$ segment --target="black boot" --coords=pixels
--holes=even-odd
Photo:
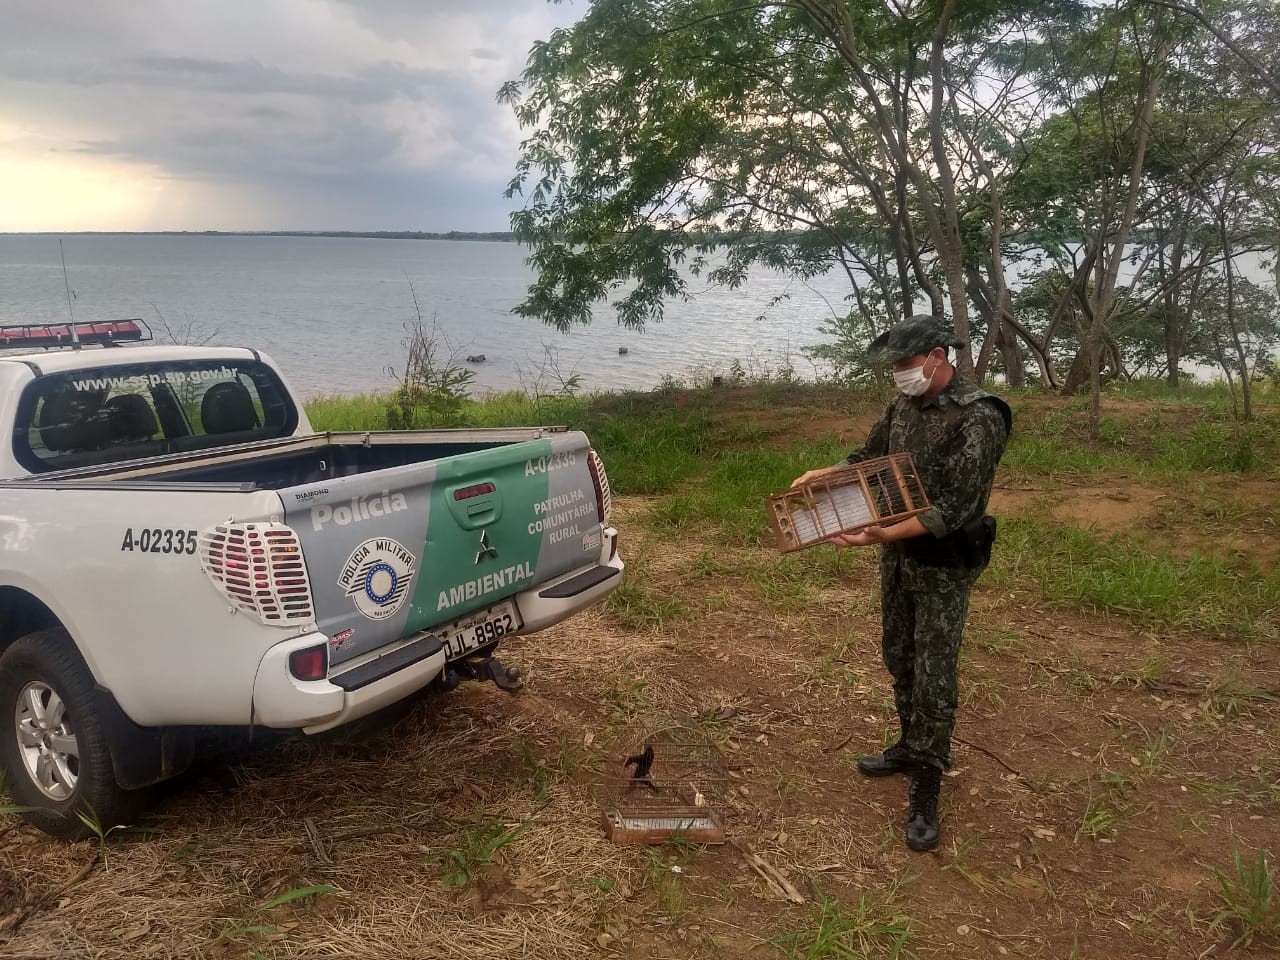
[[[915,770],[909,791],[909,806],[906,841],[910,848],[917,851],[927,851],[938,846],[940,826],[938,808],[942,770],[931,764],[923,763]]]
[[[856,762],[859,772],[868,777],[880,777],[900,773],[910,773],[915,769],[915,763],[909,750],[901,740],[880,754],[861,758]]]

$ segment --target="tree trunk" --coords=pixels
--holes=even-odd
[[[1022,352],[1019,346],[1018,340],[1006,326],[1002,324],[1000,328],[1000,336],[997,347],[1000,353],[1008,385],[1012,388],[1022,389],[1026,386],[1026,374]]]
[[[1229,234],[1227,229],[1225,208],[1226,200],[1224,196],[1218,215],[1219,237],[1222,245],[1226,286],[1226,300],[1227,322],[1236,356],[1241,383],[1241,393],[1243,409],[1243,420],[1248,423],[1252,418],[1251,391],[1247,352],[1243,345],[1235,315],[1235,292],[1233,260]]]
[[[938,238],[938,256],[946,281],[952,314],[952,323],[958,339],[964,344],[958,349],[957,366],[964,377],[976,379],[972,352],[968,305],[964,284],[963,251],[955,189],[954,175],[947,150],[946,129],[944,122],[945,103],[944,52],[950,24],[959,0],[945,0],[932,40],[930,57],[931,75],[930,138],[936,178],[942,201],[941,234]]]
[[[1135,219],[1138,197],[1145,170],[1145,158],[1156,102],[1162,85],[1164,63],[1171,47],[1167,37],[1161,37],[1151,59],[1143,66],[1149,73],[1143,96],[1142,111],[1138,120],[1125,208],[1115,232],[1109,259],[1100,282],[1096,287],[1092,299],[1092,315],[1084,340],[1083,351],[1088,368],[1091,395],[1090,412],[1090,439],[1096,442],[1100,438],[1101,400],[1100,364],[1104,332],[1114,313],[1115,290],[1124,253]],[[1162,18],[1158,17],[1154,28],[1157,33],[1161,32]]]

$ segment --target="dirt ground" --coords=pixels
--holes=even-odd
[[[892,735],[890,689],[879,659],[877,580],[872,556],[830,552],[817,586],[799,582],[768,548],[725,549],[699,530],[662,540],[644,524],[651,498],[621,498],[614,519],[648,596],[679,596],[682,608],[656,624],[603,608],[505,649],[528,681],[518,696],[474,683],[338,735],[211,754],[190,774],[158,791],[150,832],[73,845],[56,844],[10,816],[0,821],[0,957],[605,957],[646,958],[887,957],[899,928],[910,931],[904,947],[919,957],[1178,958],[1224,955],[1241,932],[1229,922],[1211,923],[1224,904],[1212,868],[1231,869],[1232,851],[1280,853],[1280,657],[1272,644],[1248,645],[1140,626],[1126,619],[1044,607],[1038,586],[984,579],[976,590],[962,660],[962,701],[952,769],[943,782],[943,845],[930,855],[903,846],[906,779],[862,780],[851,764]],[[603,840],[600,774],[633,729],[656,718],[679,718],[706,732],[728,761],[729,845],[620,848]],[[1187,490],[1097,476],[1054,494],[1053,518],[1109,534],[1125,530],[1177,551],[1205,541]],[[1222,536],[1220,546],[1264,565],[1276,562],[1275,475],[1209,481],[1196,500],[1229,499],[1248,516]],[[995,506],[1005,516],[1045,504],[1035,483],[1001,475]],[[1230,956],[1274,956],[1275,940],[1233,946]],[[845,953],[810,943],[842,930]],[[866,420],[855,416],[837,426],[856,438]]]

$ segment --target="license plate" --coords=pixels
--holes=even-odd
[[[490,644],[519,629],[520,621],[514,604],[507,601],[465,617],[447,628],[442,638],[449,660],[459,659],[477,648]]]

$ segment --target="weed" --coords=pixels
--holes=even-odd
[[[518,743],[517,748],[528,770],[525,781],[530,787],[536,800],[540,802],[545,800],[552,785],[570,778],[575,772],[588,763],[589,755],[587,750],[564,734],[559,734],[556,752],[547,759],[540,758],[523,742]]]
[[[498,852],[513,842],[530,827],[531,823],[527,822],[508,828],[490,818],[468,826],[459,831],[456,846],[448,848],[441,854],[427,858],[425,862],[441,863],[444,867],[442,882],[447,887],[461,887],[467,884],[477,870],[492,863]]]
[[[733,720],[736,713],[731,708],[719,707],[705,710],[699,713],[695,718],[712,739],[722,743],[730,739],[733,734]]]
[[[1054,603],[1128,614],[1154,623],[1195,628],[1226,639],[1260,639],[1277,635],[1272,611],[1280,604],[1280,573],[1264,574],[1238,570],[1218,555],[1183,558],[1152,554],[1121,541],[1105,540],[1077,527],[1051,525],[1023,518],[1011,518],[1000,528],[1003,547],[992,560],[1012,580],[1028,576],[1039,582],[1045,600]]]
[[[686,606],[683,600],[669,592],[651,589],[639,576],[631,575],[608,597],[605,606],[627,626],[634,628],[661,627],[669,622],[683,618],[686,613]]]
[[[601,677],[599,681],[600,694],[608,712],[611,725],[616,727],[624,725],[634,719],[637,714],[651,703],[646,695],[647,683],[639,678],[618,673],[610,673]]]
[[[533,792],[535,800],[539,802],[544,801],[547,797],[552,778],[546,762],[536,757],[525,743],[519,741],[518,749],[529,771],[526,780]]]
[[[668,861],[660,852],[646,849],[643,853],[644,859],[641,874],[643,886],[653,891],[659,907],[668,919],[677,920],[686,910],[684,891],[680,879],[682,868],[680,864]]]
[[[1113,833],[1120,819],[1120,813],[1105,800],[1100,798],[1096,798],[1091,800],[1082,818],[1081,823],[1077,831],[1077,837],[1083,834],[1094,840]]]
[[[825,685],[838,687],[855,686],[862,682],[862,674],[850,661],[849,653],[852,643],[850,639],[845,639],[822,654],[816,663],[807,670],[802,680],[803,685]]]
[[[1139,665],[1122,672],[1115,677],[1117,681],[1127,683],[1139,688],[1150,688],[1156,685],[1167,669],[1169,661],[1165,657],[1158,655],[1147,656]]]
[[[805,611],[811,604],[813,599],[811,590],[806,583],[759,574],[753,577],[757,596],[772,610],[785,613],[789,612],[793,613]]]
[[[691,564],[687,571],[694,576],[700,578],[717,578],[729,575],[734,575],[739,572],[736,568],[726,565],[710,552],[703,549]]]
[[[1210,867],[1225,905],[1214,918],[1211,927],[1215,928],[1227,923],[1239,933],[1231,947],[1248,946],[1256,937],[1280,933],[1280,903],[1274,896],[1276,871],[1265,850],[1259,849],[1254,859],[1245,861],[1238,847],[1233,846],[1233,869],[1230,874],[1215,866]]]
[[[897,958],[916,956],[907,948],[911,924],[908,918],[863,894],[854,905],[847,906],[820,893],[820,903],[811,909],[803,926],[770,940],[791,960],[893,960]]]
[[[783,770],[778,772],[775,783],[775,789],[780,801],[785,803],[790,796],[799,792],[805,783],[801,776],[793,772]]]
[[[1228,677],[1211,688],[1201,705],[1202,710],[1211,720],[1233,719],[1251,714],[1253,704],[1259,702],[1280,703],[1280,698],[1265,690],[1247,685],[1241,678],[1238,665],[1233,665]]]
[[[656,502],[649,511],[648,522],[656,531],[666,534],[686,534],[703,520],[696,498],[688,493],[677,493],[669,494]]]
[[[986,704],[995,711],[1003,710],[1005,703],[1004,692],[1008,689],[1006,685],[991,677],[977,677],[965,684],[963,697],[965,709],[975,709],[981,704]]]
[[[220,932],[218,939],[224,939],[257,935],[278,936],[282,933],[274,924],[268,923],[263,915],[274,909],[287,904],[302,901],[309,901],[316,896],[337,893],[337,889],[329,885],[311,885],[285,891],[277,896],[256,906],[245,916],[229,922]]]
[[[943,866],[943,870],[954,872],[982,894],[989,895],[1001,892],[999,882],[981,870],[967,865],[962,861],[965,856],[981,838],[976,836],[962,842],[953,840],[951,849],[952,861]]]
[[[461,347],[453,342],[434,317],[429,326],[422,316],[412,282],[409,285],[416,312],[415,318],[405,323],[406,335],[401,343],[406,353],[403,372],[390,365],[386,371],[398,382],[386,402],[386,425],[391,429],[413,429],[429,426],[449,426],[457,424],[469,387],[475,379],[475,373],[460,364]]]
[[[1025,647],[1025,639],[1021,633],[1011,630],[995,628],[980,631],[973,640],[980,648],[993,655],[1005,655],[1014,650]]]
[[[108,847],[121,845],[127,837],[153,835],[161,832],[160,827],[140,825],[118,824],[108,826],[104,824],[92,805],[85,801],[82,809],[76,811],[76,816],[93,834],[97,838],[99,850],[99,858],[105,864],[108,858]]]
[[[1172,744],[1167,732],[1163,730],[1157,734],[1152,735],[1144,731],[1144,742],[1138,753],[1139,768],[1143,775],[1148,776],[1168,771],[1168,759]]]

